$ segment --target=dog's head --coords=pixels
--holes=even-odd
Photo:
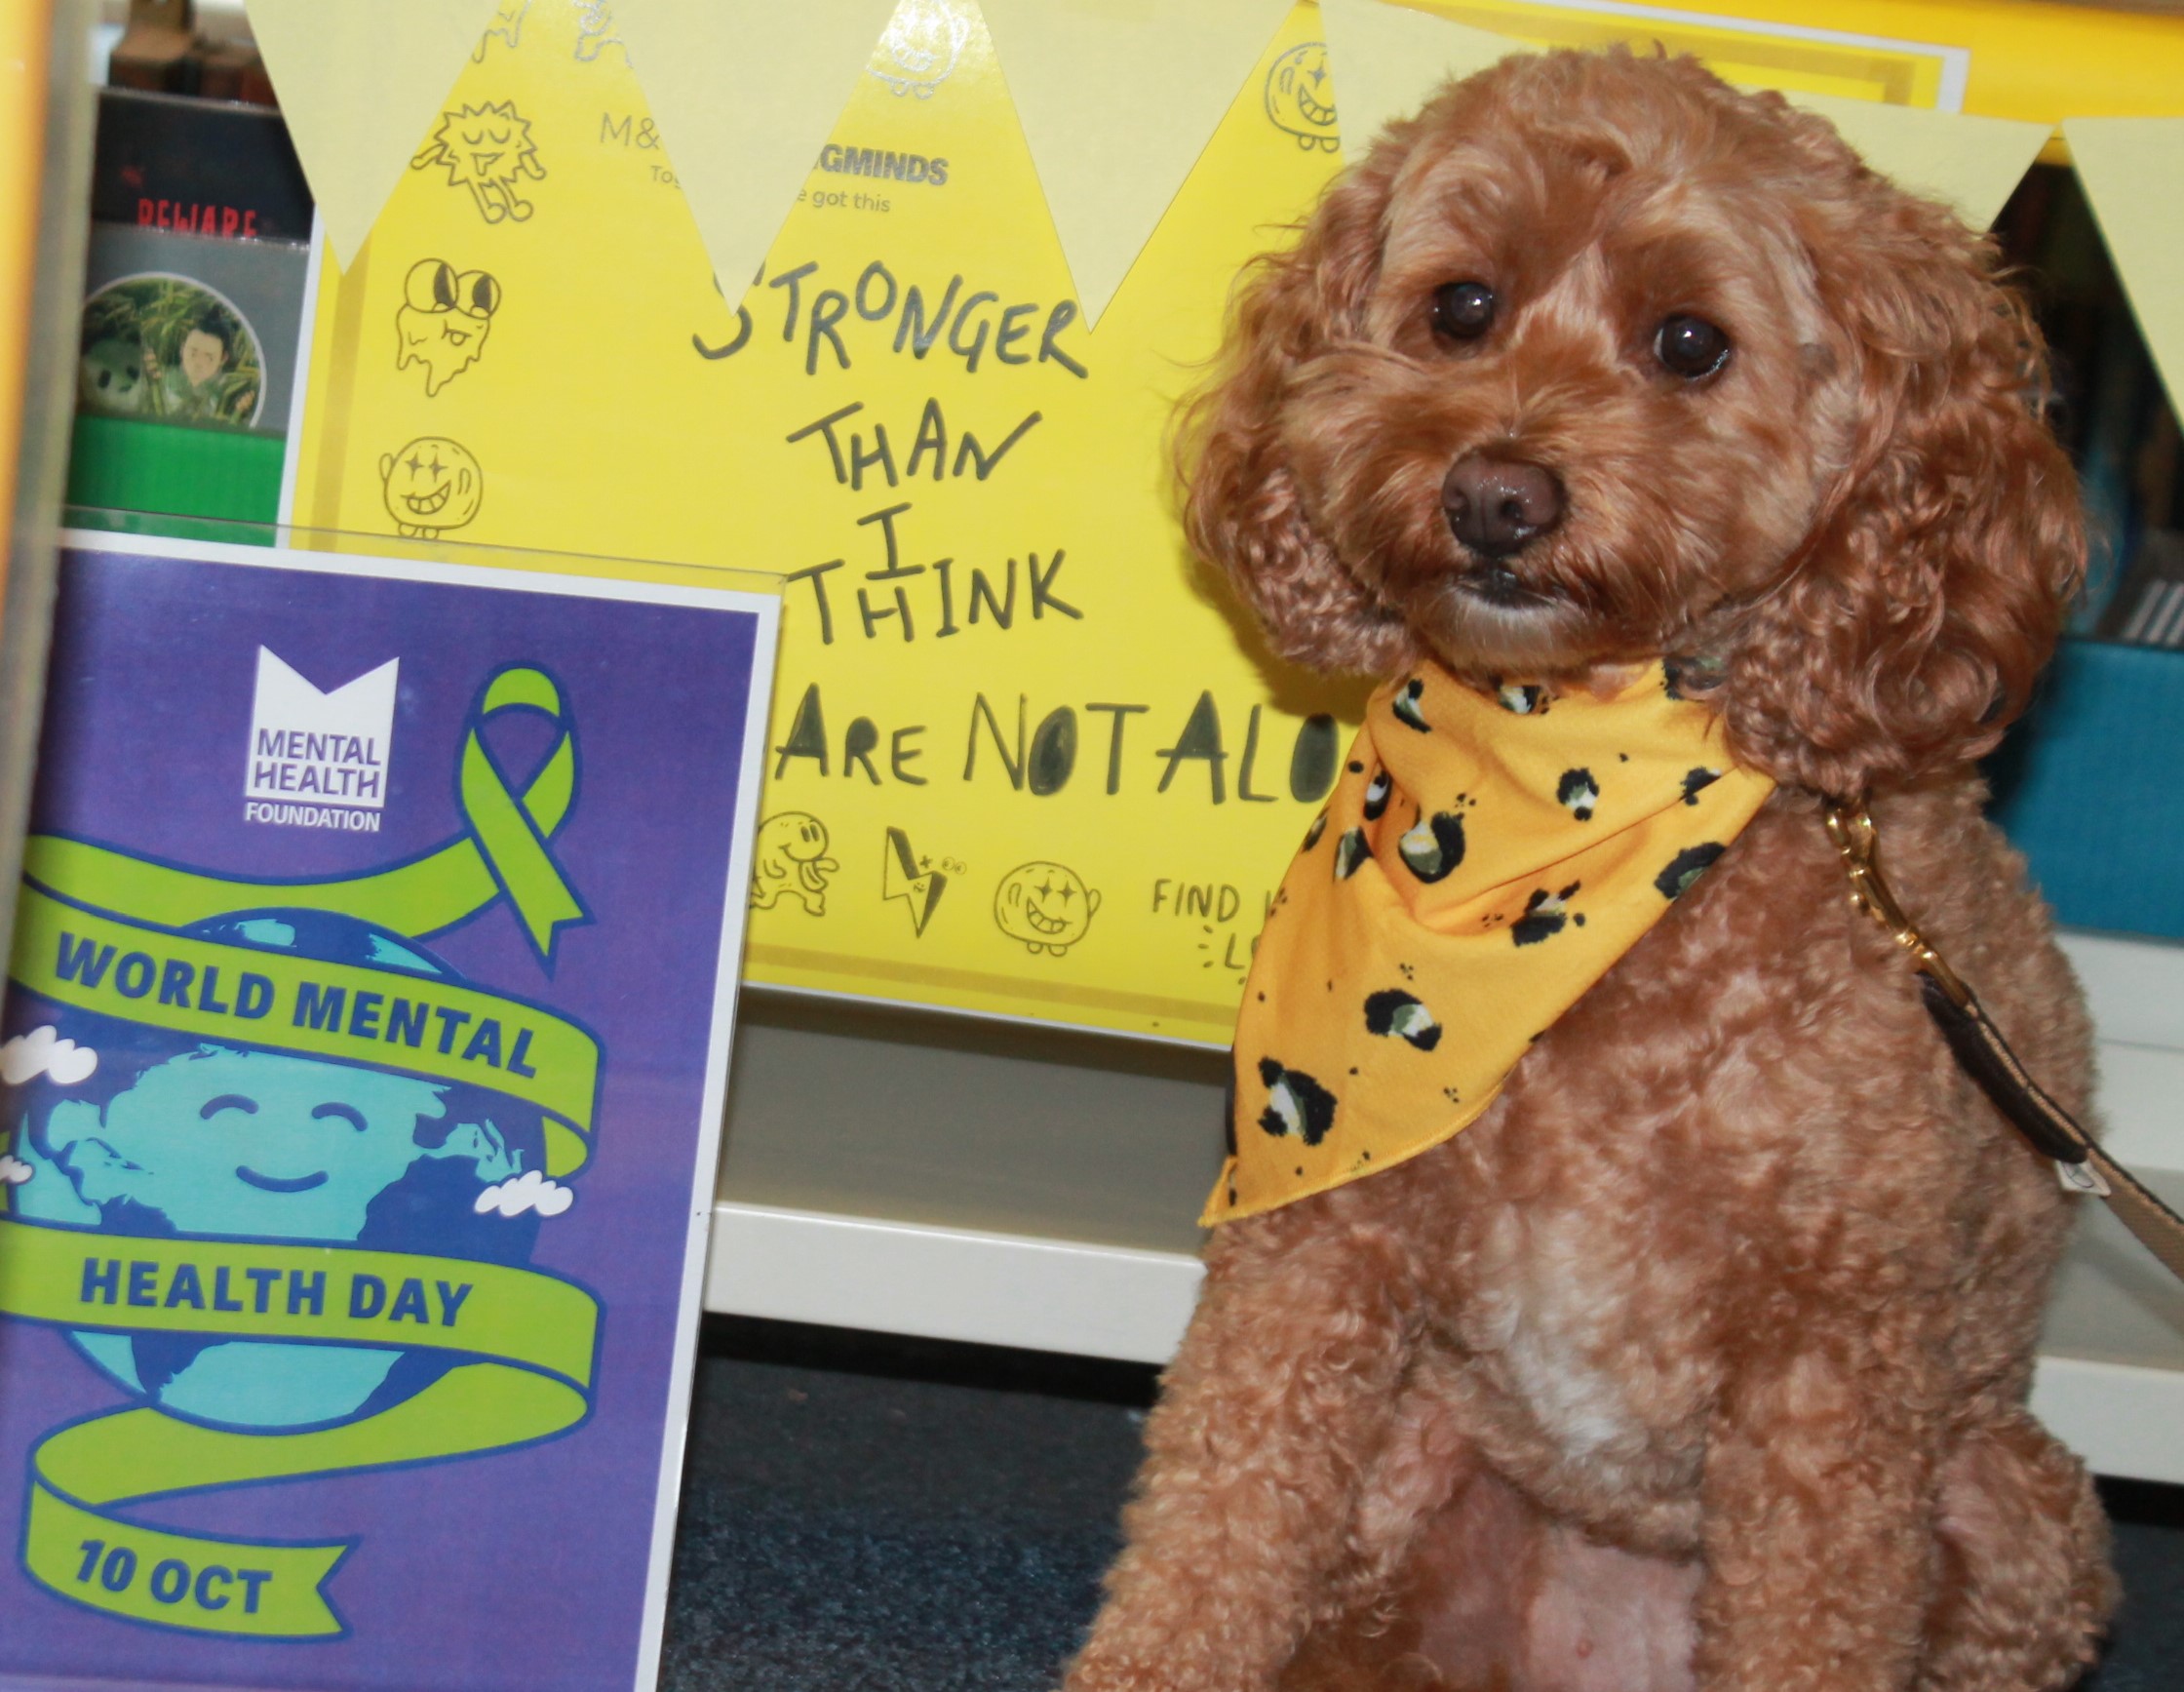
[[[1844,796],[1937,770],[1991,748],[2048,654],[2083,554],[2072,472],[2039,415],[2045,374],[2039,340],[2017,300],[1994,281],[1991,249],[1939,205],[1905,194],[1863,167],[1828,125],[1770,95],[1740,96],[1693,62],[1612,54],[1521,56],[1446,91],[1331,188],[1295,249],[1267,260],[1242,296],[1223,374],[1190,413],[1188,524],[1196,548],[1230,571],[1285,654],[1319,667],[1386,672],[1424,651],[1462,674],[1557,674],[1663,655],[1695,659],[1741,760],[1789,783]]]

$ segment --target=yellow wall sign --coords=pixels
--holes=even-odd
[[[792,137],[764,129],[762,98],[711,131],[686,116],[722,46],[714,29],[664,67],[683,6],[646,0],[635,69],[610,6],[509,0],[432,117],[358,255],[321,282],[293,521],[316,528],[770,571],[785,579],[783,644],[755,883],[748,972],[760,982],[1209,1043],[1226,1042],[1252,944],[1284,864],[1332,782],[1362,697],[1272,664],[1226,593],[1196,573],[1178,532],[1165,441],[1175,401],[1203,376],[1237,273],[1308,208],[1343,157],[1333,101],[1349,51],[1358,127],[1455,48],[1402,49],[1425,17],[1450,42],[1596,45],[1618,39],[1698,52],[1731,77],[1896,108],[1856,133],[1893,170],[1883,143],[1928,161],[1905,177],[1990,212],[2038,139],[1928,141],[1933,108],[2018,109],[2024,64],[2079,58],[2070,41],[2131,42],[2137,63],[2174,63],[2184,27],[2071,8],[1744,0],[1737,12],[1577,0],[1430,0],[1422,10],[1300,3],[1264,43],[1180,189],[1095,325],[1080,305],[1016,104],[1071,98],[1037,7],[1010,9],[1022,84],[1012,95],[977,9],[965,0],[901,0],[757,274],[715,278],[642,78],[683,116],[687,170],[717,210],[740,168],[755,182]],[[1242,59],[1198,53],[1201,83],[1228,82]],[[1079,192],[1079,175],[1054,170],[1048,193]],[[719,98],[736,100],[736,65],[721,63]],[[1263,27],[1255,6],[1236,4],[1235,29]],[[1115,170],[1153,168],[1111,143]]]
[[[1298,8],[1272,40],[1094,333],[1082,322],[1007,92],[974,11],[935,8],[923,38],[898,14],[740,307],[718,291],[625,49],[587,30],[584,8],[530,8],[517,43],[488,35],[347,272],[324,271],[294,521],[316,527],[770,571],[789,577],[752,913],[749,974],[765,982],[1215,1043],[1227,1042],[1248,952],[1285,863],[1331,784],[1363,690],[1338,697],[1258,654],[1226,598],[1194,581],[1176,526],[1164,438],[1172,402],[1199,377],[1237,272],[1308,205],[1337,164],[1330,126],[1279,91],[1316,42],[1314,9]]]

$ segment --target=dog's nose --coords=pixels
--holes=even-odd
[[[1445,477],[1442,497],[1449,526],[1461,542],[1484,556],[1499,559],[1512,555],[1558,524],[1563,508],[1562,491],[1554,475],[1537,464],[1472,453],[1458,460]]]

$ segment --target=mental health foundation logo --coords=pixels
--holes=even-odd
[[[480,689],[455,757],[464,831],[435,849],[366,874],[303,885],[224,878],[54,835],[28,843],[0,1082],[0,1314],[56,1327],[128,1402],[51,1431],[35,1446],[20,1554],[32,1580],[58,1596],[130,1621],[195,1633],[302,1641],[346,1632],[326,1587],[358,1539],[312,1544],[171,1530],[140,1518],[144,1502],[271,1481],[476,1456],[564,1434],[589,1414],[600,1309],[585,1287],[528,1265],[544,1220],[567,1212],[590,1147],[603,1052],[586,1028],[545,1007],[466,980],[420,942],[505,902],[549,975],[561,928],[589,920],[549,844],[574,805],[576,729],[553,679],[537,668],[504,667]],[[488,722],[510,711],[545,716],[559,730],[547,759],[518,793],[484,739]],[[322,699],[325,706],[370,684],[392,703],[393,663]],[[277,731],[333,735],[340,725],[292,723]],[[381,760],[392,725],[370,698]]]
[[[336,689],[323,692],[266,647],[258,649],[245,795],[245,820],[377,833],[385,801],[400,660],[389,661]]]

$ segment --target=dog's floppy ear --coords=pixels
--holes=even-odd
[[[1815,357],[1836,363],[1840,402],[1855,408],[1850,457],[1787,578],[1750,610],[1722,704],[1738,754],[1781,780],[1845,799],[1954,766],[1989,752],[2020,710],[2052,647],[2084,562],[2075,474],[2041,415],[2047,391],[2044,346],[2020,300],[1993,278],[1992,250],[1941,206],[1906,195],[1852,164],[1843,198],[1821,205],[1808,242],[1822,305],[1839,332]]]
[[[1324,197],[1294,248],[1258,260],[1237,301],[1217,375],[1187,408],[1179,440],[1180,467],[1188,488],[1184,521],[1194,551],[1225,570],[1264,624],[1271,647],[1283,656],[1320,669],[1383,674],[1402,664],[1412,649],[1406,625],[1348,571],[1310,525],[1281,437],[1282,411],[1294,377],[1313,358],[1362,336],[1367,300],[1378,273],[1383,220],[1415,124],[1397,124],[1360,166],[1344,175]]]

